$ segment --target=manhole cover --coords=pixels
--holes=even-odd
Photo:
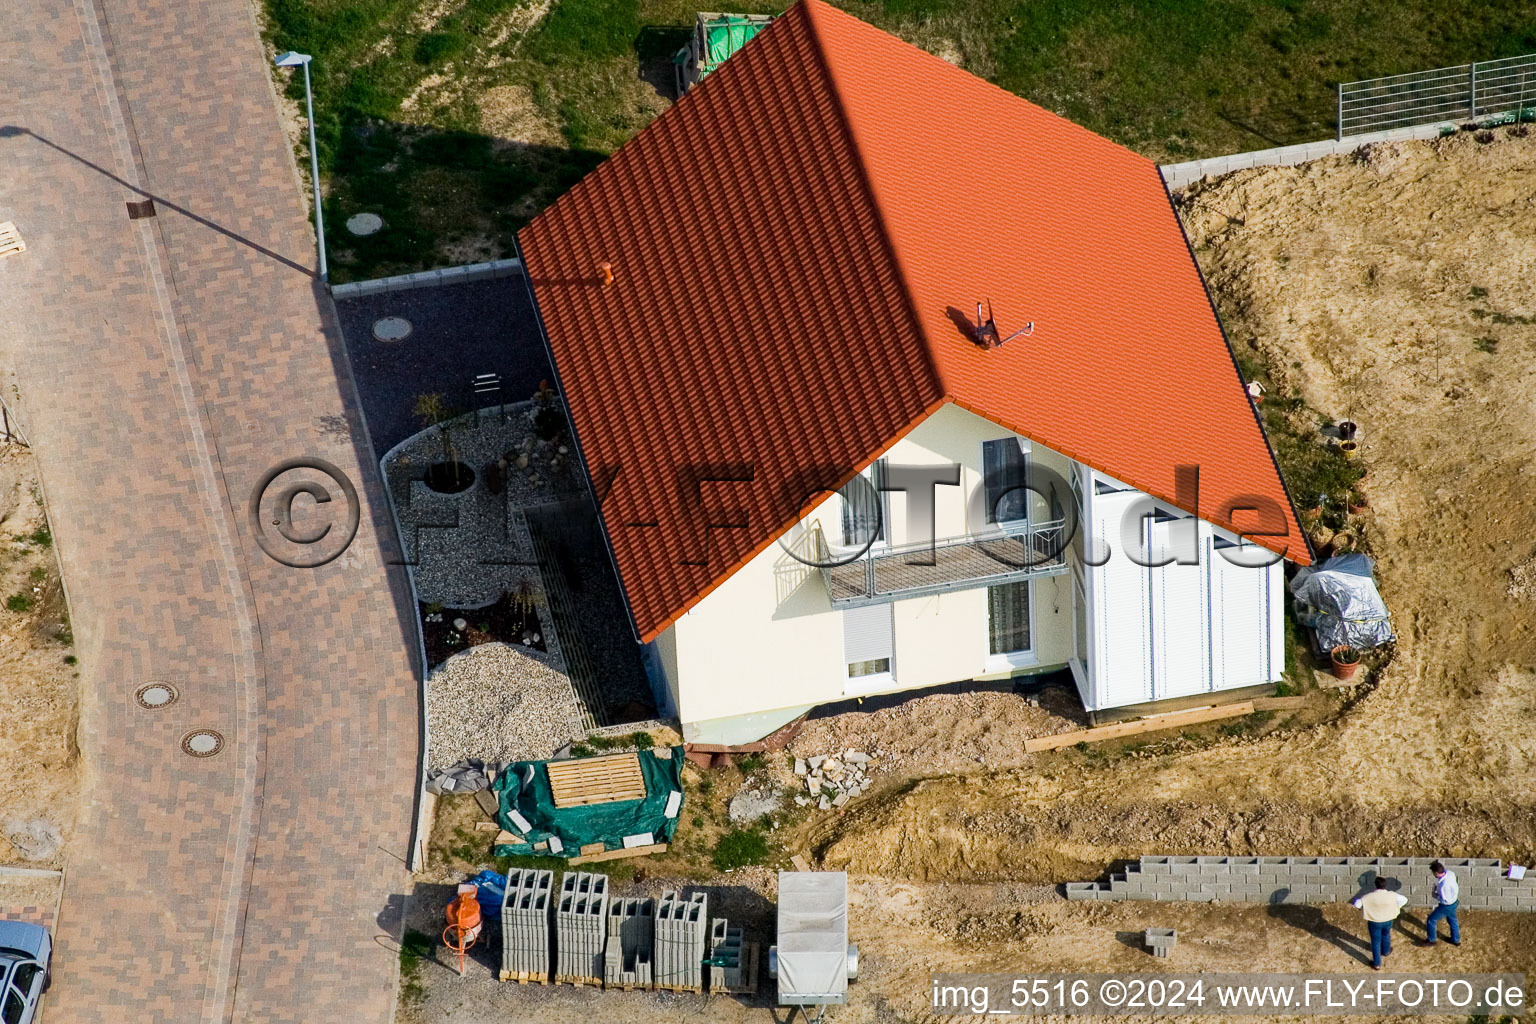
[[[385,342],[394,342],[403,340],[412,332],[412,324],[404,318],[396,316],[389,316],[377,320],[373,327],[373,334],[377,340]]]
[[[366,236],[378,232],[383,226],[383,219],[375,213],[359,213],[349,218],[346,222],[346,229],[355,236]]]
[[[212,730],[198,730],[187,734],[183,739],[181,745],[184,752],[195,757],[209,757],[218,753],[222,748],[224,740],[221,734]]]
[[[169,683],[161,681],[153,681],[142,686],[135,692],[135,700],[141,707],[152,710],[163,708],[175,702],[179,698],[179,693],[176,687]]]

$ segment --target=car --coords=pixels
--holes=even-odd
[[[48,983],[48,971],[51,955],[51,939],[47,930],[36,924],[12,921],[0,921],[0,1024],[31,1024],[36,1018],[43,993]]]

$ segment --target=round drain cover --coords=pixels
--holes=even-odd
[[[184,752],[195,757],[209,757],[218,753],[222,748],[224,740],[221,734],[215,731],[203,729],[189,733],[183,738],[181,746]]]
[[[167,706],[175,702],[180,694],[174,685],[161,681],[153,681],[142,686],[135,692],[135,700],[141,707],[152,710],[156,710]]]
[[[394,342],[404,340],[412,331],[412,324],[403,317],[393,316],[387,316],[376,321],[373,327],[373,333],[376,340],[387,342]]]
[[[355,236],[366,236],[378,232],[383,226],[383,219],[376,214],[364,212],[354,215],[346,221],[346,229]]]

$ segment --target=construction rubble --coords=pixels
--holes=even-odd
[[[840,808],[850,800],[864,793],[873,785],[867,776],[876,757],[851,748],[839,754],[814,756],[796,759],[794,769],[796,776],[801,778],[806,792],[795,797],[797,806],[804,806],[814,803],[820,811]]]

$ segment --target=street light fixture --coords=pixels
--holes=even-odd
[[[304,74],[308,128],[314,202],[315,227],[317,236],[319,277],[322,282],[328,282],[328,273],[324,235],[321,191],[318,170],[318,159],[309,66],[313,59],[311,55],[289,51],[274,56],[274,64],[279,67],[289,67],[302,66]]]

